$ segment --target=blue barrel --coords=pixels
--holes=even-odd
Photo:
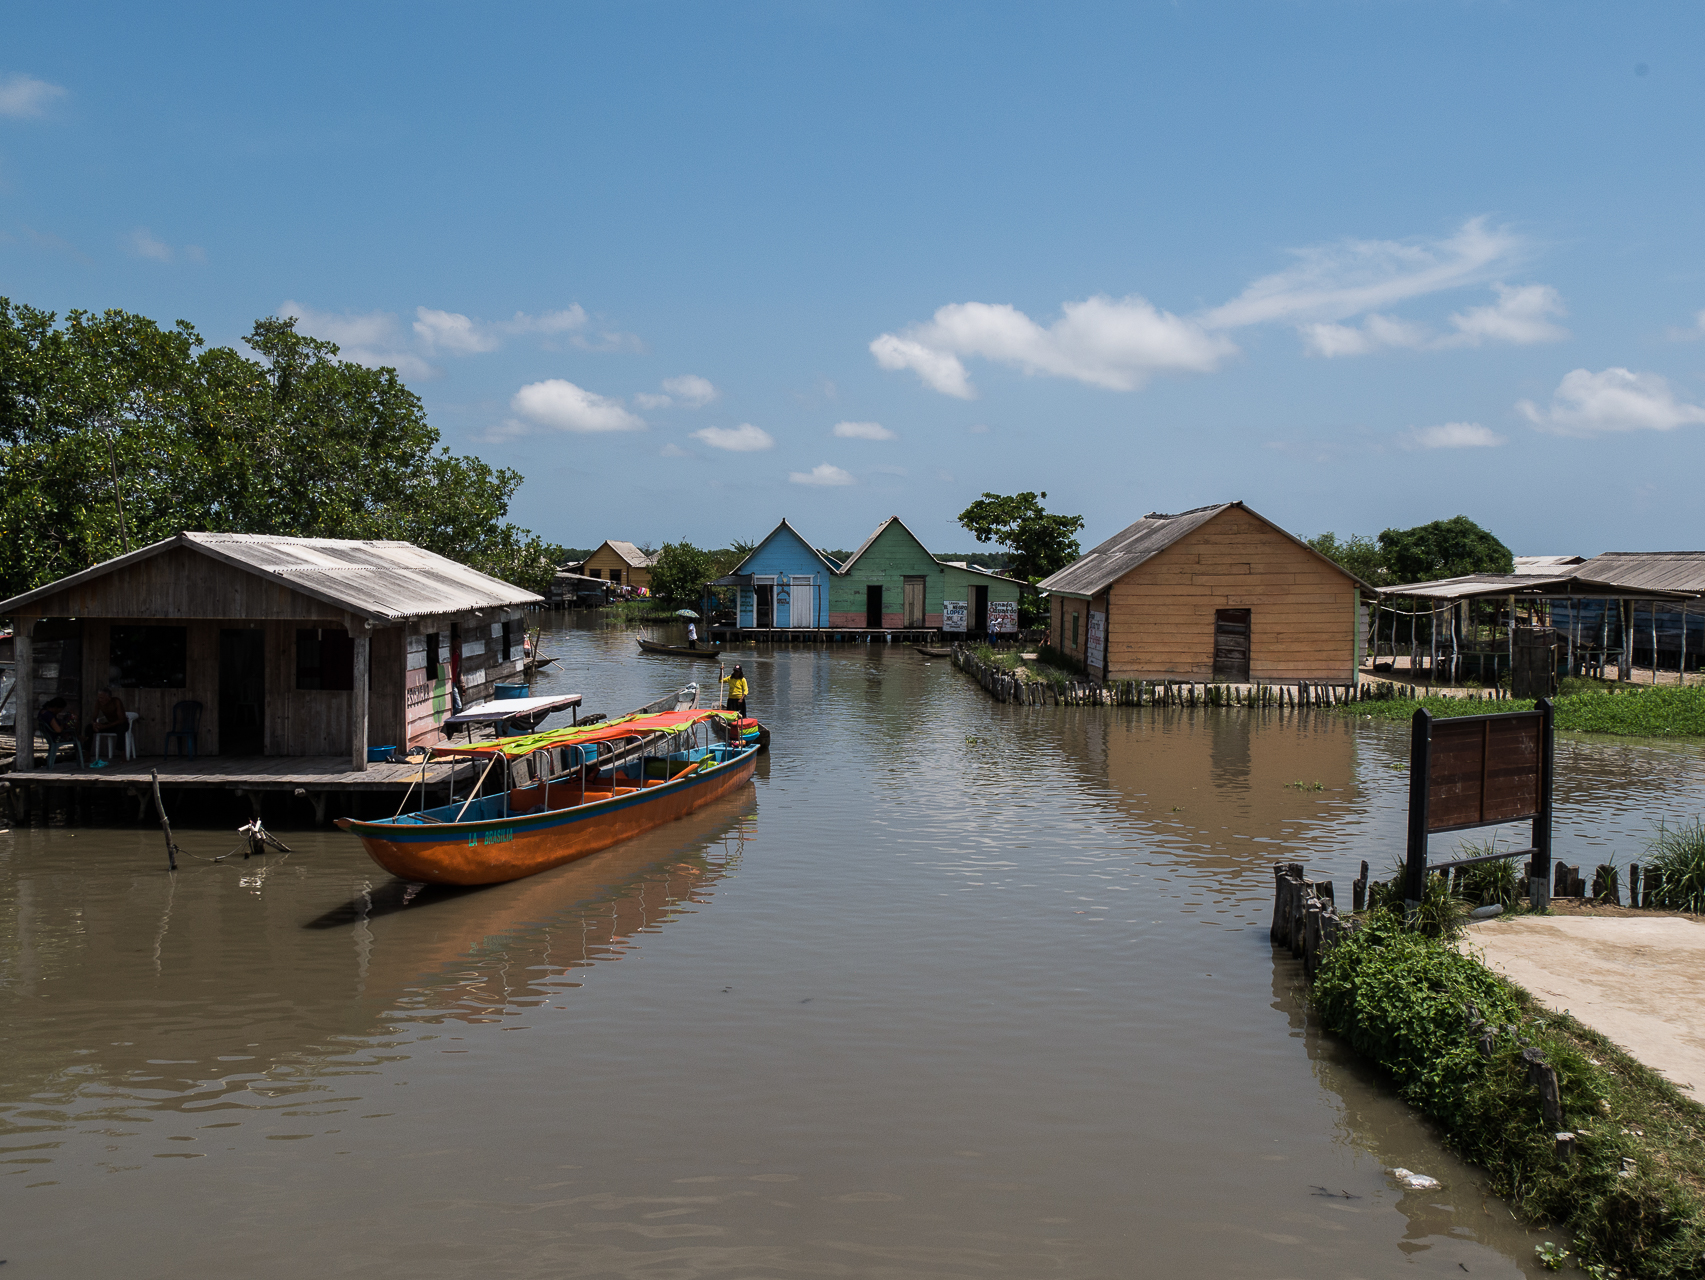
[[[529,696],[529,686],[522,683],[498,683],[494,686],[496,700],[525,698]]]
[[[367,751],[367,759],[369,763],[390,762],[396,749],[395,744],[385,746],[368,746]]]

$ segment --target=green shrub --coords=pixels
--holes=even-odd
[[[1656,890],[1654,897],[1657,905],[1674,910],[1705,912],[1705,826],[1697,816],[1691,823],[1683,822],[1673,828],[1660,821],[1657,833],[1648,846],[1647,874],[1655,876]]]

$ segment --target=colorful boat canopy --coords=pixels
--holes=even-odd
[[[482,757],[500,753],[512,759],[523,757],[547,748],[598,742],[665,732],[679,731],[701,722],[715,720],[737,724],[741,718],[738,712],[704,709],[629,715],[591,725],[567,726],[533,734],[462,744],[444,744],[433,747],[434,757],[469,756]]]

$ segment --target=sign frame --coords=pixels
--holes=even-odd
[[[1548,903],[1551,871],[1554,752],[1554,706],[1549,698],[1539,700],[1533,711],[1496,713],[1436,720],[1424,707],[1416,709],[1411,724],[1410,794],[1404,902],[1411,913],[1419,909],[1428,873],[1474,863],[1531,855],[1530,899],[1541,909]],[[1426,861],[1429,835],[1526,820],[1532,821],[1532,848],[1436,864]],[[1433,801],[1442,784],[1467,776],[1472,783],[1473,745],[1476,728],[1480,736],[1479,779],[1476,816],[1466,820],[1460,803],[1456,813],[1446,811],[1434,820]],[[1530,766],[1510,762],[1509,740],[1531,725],[1537,736]],[[1441,725],[1451,726],[1445,736],[1460,739],[1455,757],[1435,750],[1435,731]],[[1494,781],[1500,784],[1502,808],[1488,816],[1488,802],[1496,804]],[[1522,803],[1527,775],[1532,775],[1532,803]],[[1443,772],[1462,763],[1466,754],[1469,774]],[[1449,797],[1461,801],[1465,791]],[[1495,745],[1494,736],[1505,740]]]

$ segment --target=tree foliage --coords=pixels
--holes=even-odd
[[[114,310],[56,315],[0,297],[0,543],[5,550],[3,593],[22,592],[122,552],[119,503],[132,549],[188,529],[346,538],[407,540],[534,591],[544,591],[562,551],[507,521],[508,506],[523,476],[443,449],[418,397],[389,369],[371,369],[338,358],[337,346],[296,332],[293,320],[262,319],[244,340],[258,360],[227,347],[207,348],[188,321],[164,329],[145,317]]]
[[[651,569],[650,588],[653,595],[672,601],[690,602],[700,599],[705,583],[719,575],[713,554],[684,541],[665,543]]]
[[[1392,583],[1424,582],[1476,573],[1509,574],[1514,570],[1512,551],[1493,535],[1466,517],[1461,515],[1404,530],[1387,529],[1378,536],[1384,565]]]
[[[981,542],[1002,545],[1012,553],[1008,572],[1033,584],[1074,562],[1081,553],[1076,534],[1084,525],[1083,517],[1049,514],[1040,503],[1048,496],[1045,491],[1004,496],[986,492],[958,515],[958,522]]]
[[[1386,585],[1389,580],[1385,568],[1383,552],[1378,541],[1373,537],[1353,534],[1341,539],[1336,534],[1329,532],[1306,540],[1308,545],[1346,570],[1374,586]]]

